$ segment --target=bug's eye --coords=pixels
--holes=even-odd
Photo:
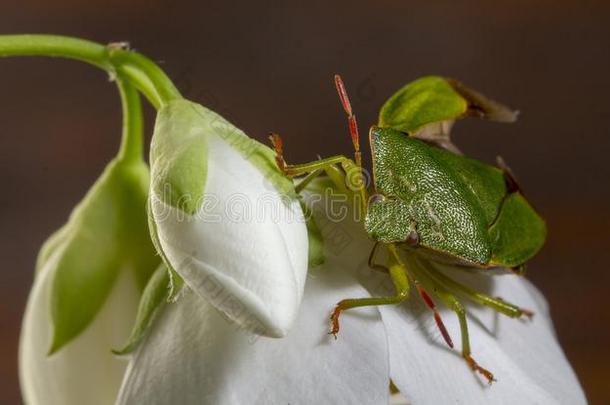
[[[373,194],[369,199],[369,204],[372,204],[384,201],[386,200],[386,197],[384,195],[380,194]]]

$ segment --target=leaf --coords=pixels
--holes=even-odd
[[[512,122],[516,120],[517,113],[504,105],[488,98],[476,91],[455,80],[436,76],[426,76],[407,84],[388,99],[381,109],[379,117],[379,127],[392,128],[412,135],[431,124],[444,123],[450,127],[451,122],[456,119],[472,116],[500,122]]]
[[[404,132],[411,133],[428,124],[453,119],[466,113],[468,106],[467,102],[444,78],[436,76],[427,76],[416,80],[406,85],[388,99],[381,109],[379,119],[380,127],[392,128]]]
[[[112,350],[116,355],[124,355],[132,352],[147,333],[149,329],[153,324],[164,305],[168,302],[170,282],[169,270],[164,265],[160,265],[153,274],[144,290],[139,304],[135,323],[129,338],[123,348],[118,350]]]
[[[54,353],[81,333],[93,320],[103,305],[120,271],[124,269],[131,269],[142,287],[159,261],[147,233],[145,203],[147,196],[148,172],[145,163],[131,164],[118,163],[113,160],[79,205],[74,210],[67,224],[54,234],[43,247],[39,256],[39,266],[46,262],[51,254],[57,252],[52,266],[44,271],[55,269],[51,286],[50,308],[53,327],[53,336],[49,353]]]
[[[452,79],[446,79],[454,89],[457,92],[469,102],[469,114],[492,121],[511,123],[516,121],[518,115],[518,111],[512,109],[498,102],[488,98],[482,94],[468,87],[459,81]]]

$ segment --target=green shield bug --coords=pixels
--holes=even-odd
[[[336,336],[339,331],[339,316],[342,311],[355,307],[398,304],[407,299],[412,283],[430,310],[445,341],[452,348],[453,343],[435,306],[434,296],[458,315],[462,339],[462,355],[471,369],[481,374],[491,383],[494,375],[475,361],[471,354],[465,309],[456,296],[462,296],[511,317],[532,316],[531,312],[503,300],[486,295],[454,280],[438,268],[493,270],[506,268],[522,275],[525,264],[542,248],[546,234],[545,223],[528,202],[509,169],[499,157],[497,167],[463,156],[450,139],[449,132],[455,120],[467,117],[476,117],[502,122],[512,122],[517,118],[515,112],[454,80],[435,76],[423,77],[407,85],[394,94],[382,107],[378,125],[371,127],[369,137],[373,166],[373,186],[366,187],[363,176],[357,124],[342,79],[337,75],[334,82],[346,114],[355,151],[354,159],[339,155],[305,164],[291,165],[284,162],[281,137],[271,134],[279,168],[289,177],[305,176],[296,189],[301,190],[315,177],[325,173],[342,188],[352,190],[364,219],[365,231],[376,242],[369,257],[369,267],[389,274],[395,287],[395,296],[341,300],[331,314],[331,333]],[[381,248],[386,250],[385,260],[379,264],[377,256]]]

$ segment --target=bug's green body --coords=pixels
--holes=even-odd
[[[346,309],[366,306],[399,304],[409,297],[411,281],[435,316],[435,320],[446,343],[453,348],[450,336],[441,319],[430,294],[457,314],[462,338],[462,355],[471,369],[481,374],[491,383],[494,379],[493,373],[478,364],[471,356],[466,310],[457,296],[461,296],[511,317],[532,316],[529,311],[461,284],[442,272],[439,267],[511,268],[517,271],[542,248],[546,234],[545,223],[527,201],[507,167],[501,163],[497,167],[463,156],[451,141],[449,132],[455,120],[467,117],[475,117],[502,122],[514,122],[518,113],[454,80],[436,76],[427,76],[409,83],[389,98],[380,111],[379,125],[371,128],[369,138],[373,161],[374,193],[369,199],[369,191],[363,180],[357,126],[341,77],[335,76],[335,83],[348,120],[355,151],[353,160],[339,155],[300,165],[287,165],[282,156],[282,142],[278,135],[272,136],[278,167],[289,177],[306,175],[298,186],[300,191],[319,174],[326,173],[337,189],[360,199],[360,212],[365,214],[364,227],[369,236],[377,242],[369,256],[369,267],[388,273],[394,285],[395,294],[382,297],[350,298],[338,302],[331,315],[331,333],[336,336],[339,330],[339,314]],[[378,263],[375,259],[378,247],[385,247],[388,258]]]
[[[373,239],[386,243],[404,242],[412,231],[417,231],[420,246],[451,260],[480,267],[515,267],[523,264],[539,250],[545,239],[545,224],[528,203],[519,190],[512,190],[503,170],[466,157],[461,156],[409,136],[394,129],[373,127],[370,134],[376,192],[385,197],[369,204],[365,224],[366,230]]]

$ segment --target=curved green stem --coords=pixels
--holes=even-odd
[[[150,80],[153,84],[156,92],[163,103],[174,99],[181,99],[181,95],[171,80],[159,66],[151,60],[143,55],[132,51],[114,47],[109,47],[109,57],[114,66],[127,76],[133,76],[135,72],[140,72]]]
[[[142,108],[139,94],[135,87],[130,84],[129,82],[119,75],[116,81],[120,93],[122,105],[123,120],[121,144],[118,155],[118,159],[127,162],[140,162],[143,158],[143,127]]]
[[[59,57],[78,60],[91,64],[105,70],[114,78],[118,73],[134,84],[150,101],[157,108],[174,99],[180,99],[182,96],[164,72],[151,60],[135,52],[124,49],[121,44],[105,46],[91,41],[62,36],[38,34],[24,35],[0,35],[0,57],[13,56],[42,56]]]

